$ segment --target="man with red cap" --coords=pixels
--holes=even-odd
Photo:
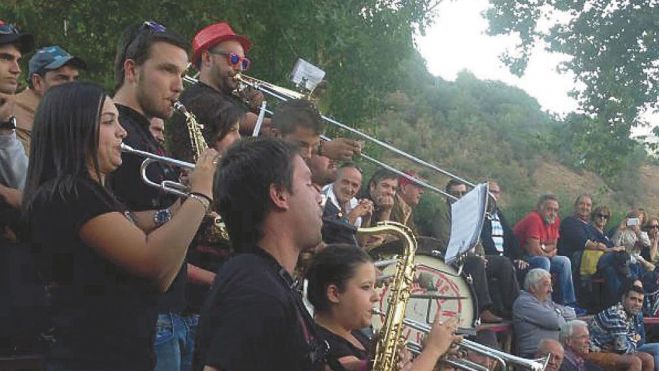
[[[213,100],[213,106],[221,111],[236,107],[244,112],[240,120],[240,130],[243,135],[251,135],[258,117],[258,110],[264,98],[261,92],[251,89],[246,89],[242,92],[240,98],[234,95],[238,85],[235,76],[249,68],[251,61],[245,57],[251,46],[249,39],[244,36],[236,34],[228,23],[220,22],[208,26],[199,31],[192,40],[193,51],[192,62],[199,71],[199,81],[191,87],[186,88],[180,98],[181,102],[186,106],[194,106],[190,103],[203,97],[205,101]],[[170,134],[173,140],[185,140],[189,142],[187,131],[184,124],[184,117],[174,117],[174,123]],[[265,119],[262,127],[267,130],[270,120]],[[195,108],[191,107],[190,111],[195,114]],[[241,100],[249,102],[247,107]]]
[[[232,107],[239,107],[245,112],[240,121],[240,130],[242,135],[252,135],[258,116],[259,109],[264,97],[262,93],[253,89],[245,89],[240,93],[242,100],[234,95],[238,84],[234,76],[248,69],[251,63],[250,59],[245,56],[251,47],[251,42],[247,37],[235,33],[229,24],[225,22],[220,22],[208,26],[199,31],[194,37],[192,42],[193,50],[192,62],[199,71],[199,81],[184,91],[180,99],[182,104],[187,105],[202,96],[207,100],[211,96],[215,106],[220,110],[228,110]],[[328,157],[333,160],[344,161],[351,160],[353,155],[361,153],[361,144],[357,141],[345,138],[338,138],[331,141],[325,142],[317,149],[318,153]],[[174,117],[174,122],[170,131],[171,141],[189,141],[183,117]],[[270,133],[270,118],[263,121],[262,132]],[[249,102],[247,108],[242,101]],[[194,108],[189,110],[195,114]]]
[[[407,177],[400,176],[398,180],[398,188],[394,200],[394,205],[391,214],[391,219],[407,226],[417,235],[418,231],[414,222],[413,210],[419,203],[424,191],[423,187],[422,187]],[[418,174],[414,171],[405,171],[406,174],[416,179]]]

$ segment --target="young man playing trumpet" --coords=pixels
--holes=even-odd
[[[118,45],[115,61],[115,75],[117,90],[114,98],[119,114],[119,121],[128,133],[123,142],[135,149],[155,153],[159,153],[159,143],[149,130],[151,118],[169,119],[173,114],[173,103],[178,100],[183,88],[182,76],[188,64],[187,42],[164,26],[151,20],[127,27]],[[188,309],[185,290],[189,266],[183,262],[176,277],[166,293],[159,298],[155,340],[156,370],[190,370],[192,361],[193,335],[198,316],[183,314]],[[115,194],[135,216],[137,224],[145,224],[154,228],[168,222],[181,206],[174,196],[146,185],[141,178],[140,169],[143,158],[131,153],[123,153],[123,164],[113,174],[111,186]],[[177,171],[164,164],[155,164],[148,167],[147,177],[157,183],[165,180],[178,181]]]

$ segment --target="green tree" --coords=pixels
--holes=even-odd
[[[112,85],[112,65],[117,41],[121,32],[128,24],[149,19],[157,20],[189,39],[202,27],[221,20],[229,20],[236,31],[247,35],[254,42],[250,56],[255,61],[252,73],[259,78],[279,84],[287,83],[289,73],[296,59],[300,56],[326,70],[329,87],[322,106],[343,119],[357,120],[377,111],[383,91],[392,90],[401,82],[400,65],[415,54],[412,35],[416,29],[423,30],[432,20],[432,10],[440,0],[403,1],[399,0],[329,0],[317,1],[295,0],[274,0],[266,2],[259,0],[230,1],[226,0],[201,0],[189,2],[166,0],[146,0],[135,2],[112,0],[67,1],[34,0],[4,0],[0,6],[0,18],[17,23],[24,29],[34,33],[39,46],[57,44],[88,61],[90,67],[85,77],[104,83],[109,89]]]
[[[656,0],[619,1],[603,0],[540,0],[536,1],[490,0],[490,6],[486,13],[489,23],[489,34],[514,34],[519,36],[520,42],[515,51],[501,56],[513,72],[519,75],[524,72],[532,49],[539,43],[543,43],[548,51],[567,54],[570,58],[562,64],[561,69],[574,72],[578,81],[584,85],[573,93],[580,103],[582,109],[592,120],[585,131],[594,134],[598,132],[607,133],[606,142],[626,141],[632,127],[644,124],[639,114],[645,109],[657,109],[659,102],[659,4]],[[633,146],[621,148],[627,155],[633,150]]]

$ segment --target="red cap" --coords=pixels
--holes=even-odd
[[[417,186],[419,185],[408,178],[401,175],[398,179],[398,186],[402,186],[410,184],[417,185]],[[416,171],[410,170],[406,170],[402,172],[404,173],[415,179],[419,179],[418,174]]]
[[[224,22],[213,24],[204,28],[197,33],[192,40],[193,54],[192,60],[193,64],[197,65],[202,52],[221,42],[229,40],[237,40],[242,46],[245,53],[251,48],[251,42],[244,36],[238,35],[233,31],[228,23]]]

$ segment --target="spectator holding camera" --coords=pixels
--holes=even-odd
[[[655,265],[648,261],[649,257],[647,254],[650,248],[651,242],[647,233],[641,229],[639,214],[638,210],[633,210],[627,214],[614,234],[613,239],[614,245],[619,246],[624,246],[626,251],[630,256],[630,273],[638,278],[642,272],[641,268],[647,271],[654,271]]]

